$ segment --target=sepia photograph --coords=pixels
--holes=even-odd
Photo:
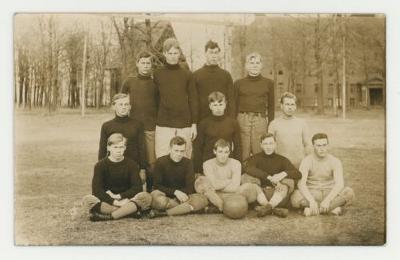
[[[14,245],[19,246],[105,245],[195,245],[220,246],[268,245],[382,246],[387,242],[386,101],[386,15],[382,13],[181,13],[168,12],[129,13],[36,13],[20,12],[13,15],[13,43],[14,183]]]

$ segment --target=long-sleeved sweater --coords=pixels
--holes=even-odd
[[[221,138],[233,144],[233,150],[230,156],[240,161],[241,161],[241,145],[240,130],[238,122],[234,119],[228,116],[217,116],[211,115],[204,119],[199,123],[198,128],[198,134],[195,140],[194,145],[194,164],[196,172],[201,172],[203,162],[214,157],[213,149],[215,144],[217,140]]]
[[[261,153],[256,154],[249,159],[246,165],[244,170],[247,174],[260,179],[262,186],[272,186],[271,182],[266,177],[274,175],[283,171],[287,173],[287,178],[293,179],[297,180],[301,178],[301,173],[293,165],[288,159],[278,154],[274,153],[270,155],[265,154],[264,152],[259,152]]]
[[[198,98],[191,71],[182,68],[179,64],[173,65],[167,64],[154,72],[154,82],[159,93],[160,99],[157,120],[157,125],[164,127],[181,128],[190,127],[192,124],[197,123],[198,117]]]
[[[124,155],[125,156],[135,161],[139,164],[141,169],[146,169],[146,157],[144,139],[144,133],[143,124],[136,120],[129,117],[120,117],[116,116],[115,118],[111,120],[104,123],[101,128],[101,132],[100,137],[98,159],[101,160],[107,156],[107,140],[110,135],[114,133],[121,133],[127,140],[127,146]]]
[[[179,190],[188,194],[194,193],[194,176],[193,165],[191,160],[185,157],[183,157],[181,161],[177,162],[173,161],[170,157],[170,155],[166,155],[157,159],[154,170],[153,175],[153,182],[154,188],[163,192],[169,197],[174,197],[175,190]]]
[[[136,162],[125,157],[121,162],[113,162],[107,158],[105,158],[97,162],[94,168],[94,173],[92,181],[92,194],[104,202],[111,204],[113,204],[114,199],[109,196],[105,191],[109,190],[115,194],[120,194],[122,199],[134,197],[139,192],[143,191],[142,184],[139,174],[139,168]]]
[[[268,114],[268,122],[270,122],[274,119],[275,109],[274,84],[272,80],[265,78],[261,75],[254,77],[248,76],[239,80],[235,81],[234,86],[236,93],[236,108],[237,113],[242,112],[255,112],[265,114],[266,110]]]
[[[205,65],[193,73],[194,80],[198,95],[199,99],[199,121],[200,121],[212,113],[210,113],[208,98],[209,94],[215,91],[219,91],[225,95],[227,102],[227,109],[226,114],[229,115],[234,116],[235,112],[235,101],[234,94],[233,81],[231,76],[229,72],[221,68],[217,65]]]
[[[130,95],[130,103],[132,107],[130,113],[130,117],[139,121],[143,123],[145,131],[154,131],[156,123],[159,99],[158,92],[153,80],[150,76],[144,76],[139,73],[137,77],[130,77],[122,84],[121,92]]]
[[[224,164],[219,163],[215,157],[203,163],[204,175],[209,179],[215,190],[225,192],[237,192],[239,188],[241,179],[241,163],[237,160],[228,157],[228,161]]]

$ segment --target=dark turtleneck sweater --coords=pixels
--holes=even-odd
[[[127,140],[127,144],[124,156],[129,158],[133,160],[139,164],[141,169],[145,169],[146,167],[145,147],[144,140],[144,133],[143,124],[139,121],[131,118],[127,116],[125,117],[120,117],[116,116],[115,118],[111,120],[104,123],[101,128],[101,133],[100,138],[98,158],[100,160],[107,156],[107,140],[110,135],[114,133],[121,133]]]
[[[135,77],[130,77],[122,84],[121,92],[130,95],[130,103],[132,107],[130,113],[130,117],[139,121],[143,123],[145,131],[154,131],[155,129],[157,115],[158,105],[158,93],[155,85],[151,76],[146,76],[139,74]]]
[[[233,150],[230,156],[240,161],[241,161],[241,145],[240,130],[238,122],[230,116],[217,116],[211,115],[199,122],[198,130],[198,134],[195,140],[194,145],[194,164],[196,172],[202,172],[202,164],[207,160],[215,157],[213,151],[214,145],[217,140],[221,138],[233,144]]]
[[[134,197],[138,193],[142,191],[142,183],[139,174],[139,168],[136,162],[125,157],[121,162],[112,162],[109,158],[105,158],[97,162],[94,168],[94,173],[92,181],[92,194],[104,202],[112,204],[114,200],[105,192],[109,190],[116,194],[120,194],[122,199],[128,198],[129,199]]]
[[[181,128],[190,127],[193,123],[197,123],[198,117],[198,107],[197,92],[193,80],[192,73],[188,70],[182,68],[179,64],[171,65],[167,63],[162,67],[154,72],[154,82],[159,93],[160,99],[157,120],[157,125],[162,127]]]
[[[234,83],[234,87],[236,92],[237,113],[242,112],[255,112],[264,114],[267,109],[268,117],[268,122],[271,122],[274,118],[275,108],[274,85],[273,81],[269,79],[265,78],[261,75],[254,77],[248,75],[247,77],[238,80]]]
[[[268,177],[284,171],[288,174],[286,178],[294,179],[296,180],[301,178],[301,174],[286,157],[280,155],[275,153],[268,155],[263,152],[260,152],[249,158],[247,163],[244,169],[244,172],[251,176],[258,178],[261,182],[262,187],[267,186],[272,186],[272,183],[266,178]]]
[[[188,194],[194,193],[194,181],[195,179],[193,169],[193,165],[191,160],[185,157],[183,157],[181,161],[177,162],[173,161],[168,154],[157,159],[155,165],[153,176],[153,182],[154,188],[163,192],[169,197],[175,197],[174,193],[176,189]]]
[[[208,97],[211,92],[218,91],[224,94],[226,98],[227,102],[227,109],[226,114],[233,116],[235,115],[235,101],[234,94],[233,81],[231,76],[229,72],[221,68],[217,65],[205,65],[193,73],[194,79],[198,94],[199,100],[199,121],[211,114],[209,107]]]

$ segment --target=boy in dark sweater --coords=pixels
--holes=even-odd
[[[262,187],[266,196],[269,201],[267,205],[256,208],[260,216],[264,216],[272,212],[279,216],[287,217],[287,209],[281,209],[276,207],[286,207],[288,203],[290,196],[294,189],[294,180],[297,180],[301,178],[301,174],[287,158],[275,153],[276,141],[274,135],[270,133],[261,136],[260,141],[261,141],[260,145],[263,151],[252,156],[248,161],[244,169],[246,174],[242,175],[242,183],[250,182],[254,182]]]
[[[133,119],[140,121],[144,126],[144,142],[146,147],[147,173],[146,179],[147,189],[149,192],[152,186],[151,174],[155,161],[155,130],[158,106],[158,92],[151,76],[152,62],[152,55],[148,52],[144,51],[138,55],[136,65],[138,73],[137,77],[130,77],[122,84],[121,92],[129,95],[132,108],[129,116]]]
[[[154,190],[151,194],[153,199],[152,204],[153,209],[150,214],[151,216],[180,215],[198,211],[205,208],[208,204],[207,198],[203,195],[194,193],[194,176],[193,165],[190,159],[184,157],[186,148],[186,140],[178,135],[170,140],[170,153],[157,159],[154,172]]]
[[[192,152],[192,141],[197,137],[197,130],[196,126],[198,115],[198,100],[196,89],[193,83],[192,73],[179,65],[179,58],[181,53],[177,39],[169,38],[164,42],[163,51],[166,61],[165,66],[159,69],[154,72],[154,82],[159,93],[160,101],[158,112],[155,135],[155,148],[156,158],[169,154],[169,140],[175,136],[181,136],[185,139],[187,144],[185,154],[186,158],[191,158]]]
[[[107,139],[114,133],[120,133],[127,138],[127,146],[124,155],[138,163],[140,168],[140,175],[144,183],[146,179],[146,174],[145,170],[147,166],[146,160],[143,125],[140,121],[133,119],[128,116],[131,108],[130,103],[129,96],[125,94],[120,93],[115,95],[112,100],[112,106],[115,112],[115,118],[104,123],[101,128],[99,147],[98,160],[101,160],[107,156]]]
[[[126,148],[127,139],[120,133],[114,133],[107,139],[107,146],[108,156],[100,160],[94,167],[94,175],[92,181],[92,195],[85,196],[83,201],[87,209],[89,209],[91,221],[115,220],[132,214],[140,210],[149,208],[152,200],[150,193],[143,192],[141,180],[139,174],[139,167],[136,162],[124,156],[124,152]]]
[[[204,66],[193,73],[194,80],[198,95],[199,101],[199,121],[200,121],[210,115],[208,96],[213,92],[217,91],[222,93],[225,95],[227,102],[227,112],[226,114],[233,117],[235,114],[235,106],[233,82],[232,78],[229,72],[219,67],[218,64],[220,60],[220,48],[216,42],[209,40],[205,46],[205,50],[206,62]]]
[[[275,109],[274,100],[274,84],[272,80],[265,78],[261,75],[262,63],[261,55],[257,53],[251,53],[246,58],[246,63],[247,77],[236,81],[234,85],[236,93],[236,110],[238,114],[237,117],[241,130],[242,148],[242,159],[244,160],[248,159],[251,155],[261,152],[259,141],[261,135],[267,132],[268,122],[271,122],[274,118]]]
[[[223,93],[219,92],[213,92],[208,96],[209,104],[209,108],[212,113],[200,122],[198,128],[198,135],[194,143],[194,157],[195,173],[202,173],[202,168],[203,162],[215,157],[214,152],[214,146],[217,140],[223,139],[230,143],[230,147],[232,147],[232,157],[241,162],[241,149],[240,130],[238,122],[234,119],[225,115],[226,99]]]

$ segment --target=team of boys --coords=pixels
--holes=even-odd
[[[102,124],[99,148],[98,161],[95,166],[92,182],[92,195],[85,196],[82,201],[83,210],[89,213],[91,221],[113,220],[128,216],[143,217],[171,216],[192,213],[222,213],[231,218],[241,218],[246,214],[249,205],[254,206],[258,217],[274,214],[279,217],[287,217],[288,205],[301,210],[307,216],[329,213],[336,215],[341,215],[343,206],[350,204],[354,198],[353,189],[344,186],[343,170],[340,160],[328,153],[328,136],[323,133],[317,133],[310,138],[306,122],[295,116],[296,98],[292,93],[284,93],[280,99],[283,116],[274,120],[275,107],[273,82],[261,75],[262,59],[258,53],[251,53],[246,58],[247,76],[233,83],[230,73],[218,66],[220,49],[216,42],[210,41],[205,45],[206,65],[193,73],[178,64],[181,53],[177,39],[169,38],[164,42],[163,50],[165,65],[152,73],[152,55],[146,52],[140,53],[137,59],[138,76],[126,79],[120,92],[111,99],[116,118]]]

